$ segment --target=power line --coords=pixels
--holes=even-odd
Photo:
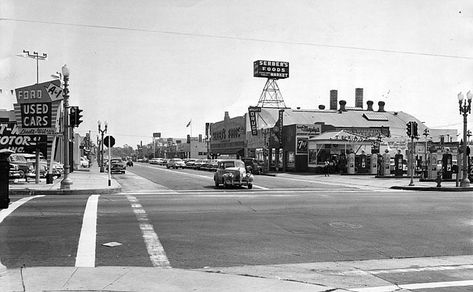
[[[210,34],[180,32],[174,31],[167,31],[138,28],[113,26],[82,24],[59,22],[32,20],[8,18],[0,18],[0,21],[7,21],[31,23],[36,23],[67,26],[77,27],[94,28],[115,30],[165,34],[183,36],[222,39],[270,43],[307,46],[333,48],[376,52],[422,56],[436,57],[460,59],[473,60],[473,57],[467,56],[454,55],[440,54],[398,50],[380,49],[365,47],[335,45],[318,43],[304,42],[298,42],[252,38],[230,36]]]

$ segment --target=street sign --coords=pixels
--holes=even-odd
[[[113,136],[106,136],[104,139],[104,145],[110,148],[111,146],[112,148],[115,144],[115,140]]]

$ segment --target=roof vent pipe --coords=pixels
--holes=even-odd
[[[341,112],[346,111],[345,105],[346,107],[346,101],[344,100],[340,100],[339,103],[340,107],[339,111]]]
[[[383,101],[379,101],[378,104],[379,107],[378,112],[385,112],[384,105],[385,107],[385,102]]]
[[[367,111],[374,111],[373,108],[373,106],[374,102],[370,100],[368,100],[367,103]]]

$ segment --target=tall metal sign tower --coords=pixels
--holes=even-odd
[[[262,92],[260,98],[258,102],[257,107],[266,108],[277,108],[282,109],[287,108],[277,83],[277,79],[284,79],[289,77],[289,62],[275,61],[258,60],[254,62],[254,77],[268,78]]]

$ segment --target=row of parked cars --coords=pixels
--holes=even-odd
[[[171,168],[177,169],[178,168],[187,168],[192,169],[212,171],[216,171],[218,167],[218,162],[222,159],[195,159],[191,158],[189,159],[173,158],[169,159],[161,158],[153,158],[148,161],[148,163],[158,165],[166,166],[168,169]],[[242,158],[241,161],[243,161],[247,170],[254,174],[259,174],[263,173],[263,162],[259,161],[254,158]],[[138,162],[146,162],[142,160]]]
[[[32,178],[36,177],[36,154],[18,153],[14,153],[9,156],[9,175],[10,179],[25,179]],[[47,161],[40,154],[39,167],[39,173],[41,178],[45,178],[49,168]],[[61,176],[64,170],[63,165],[58,162],[54,162],[52,169],[52,175],[57,177]]]

